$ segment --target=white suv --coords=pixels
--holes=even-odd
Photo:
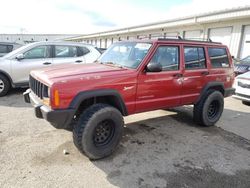
[[[243,104],[250,105],[250,71],[236,77],[235,80],[234,85],[235,91],[235,95],[232,96],[235,98],[241,100]]]
[[[31,43],[11,52],[0,59],[0,97],[6,95],[10,88],[23,87],[28,86],[29,76],[30,71],[34,69],[40,69],[46,67],[60,64],[71,63],[92,63],[100,56],[100,52],[93,46],[88,44],[81,43],[65,42],[37,42],[35,43]]]

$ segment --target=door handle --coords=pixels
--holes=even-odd
[[[179,73],[175,74],[172,76],[175,78],[179,78],[183,77],[183,74]]]
[[[42,64],[46,65],[50,65],[52,63],[50,62],[45,62]]]
[[[79,63],[84,62],[81,60],[77,60],[74,62]]]
[[[200,73],[203,75],[209,75],[209,72],[208,71],[204,71]]]

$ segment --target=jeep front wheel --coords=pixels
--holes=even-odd
[[[224,99],[222,93],[218,91],[214,90],[209,90],[201,99],[198,103],[194,105],[194,119],[197,123],[202,125],[205,126],[211,126],[215,124],[220,118],[223,111],[224,105]]]
[[[122,135],[124,122],[121,113],[115,108],[111,106],[104,104],[94,104],[84,111],[80,116],[78,122],[74,125],[73,132],[73,137],[74,143],[78,149],[90,158],[95,160],[98,159],[103,158],[111,154],[115,150],[119,143],[121,139]]]
[[[0,97],[5,96],[9,90],[10,88],[10,82],[9,81],[4,75],[0,74]]]

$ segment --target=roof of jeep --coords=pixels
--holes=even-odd
[[[177,39],[169,38],[159,38],[157,39],[140,39],[125,41],[118,41],[121,42],[139,42],[154,43],[158,43],[165,44],[163,43],[179,44],[183,44],[198,45],[202,45],[213,46],[211,45],[218,46],[224,46],[222,47],[226,46],[219,42],[214,42],[210,40],[203,41],[197,40],[181,39],[182,38]]]

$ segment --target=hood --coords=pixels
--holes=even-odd
[[[39,79],[43,79],[44,81],[48,81],[52,82],[62,78],[66,79],[75,77],[86,76],[91,76],[112,75],[116,73],[119,73],[123,71],[124,71],[128,70],[124,68],[121,68],[109,65],[105,65],[97,63],[91,63],[89,64],[69,64],[54,66],[47,68],[31,71],[31,75],[36,78],[39,77]]]
[[[250,71],[247,72],[236,77],[236,79],[241,79],[250,80]]]

